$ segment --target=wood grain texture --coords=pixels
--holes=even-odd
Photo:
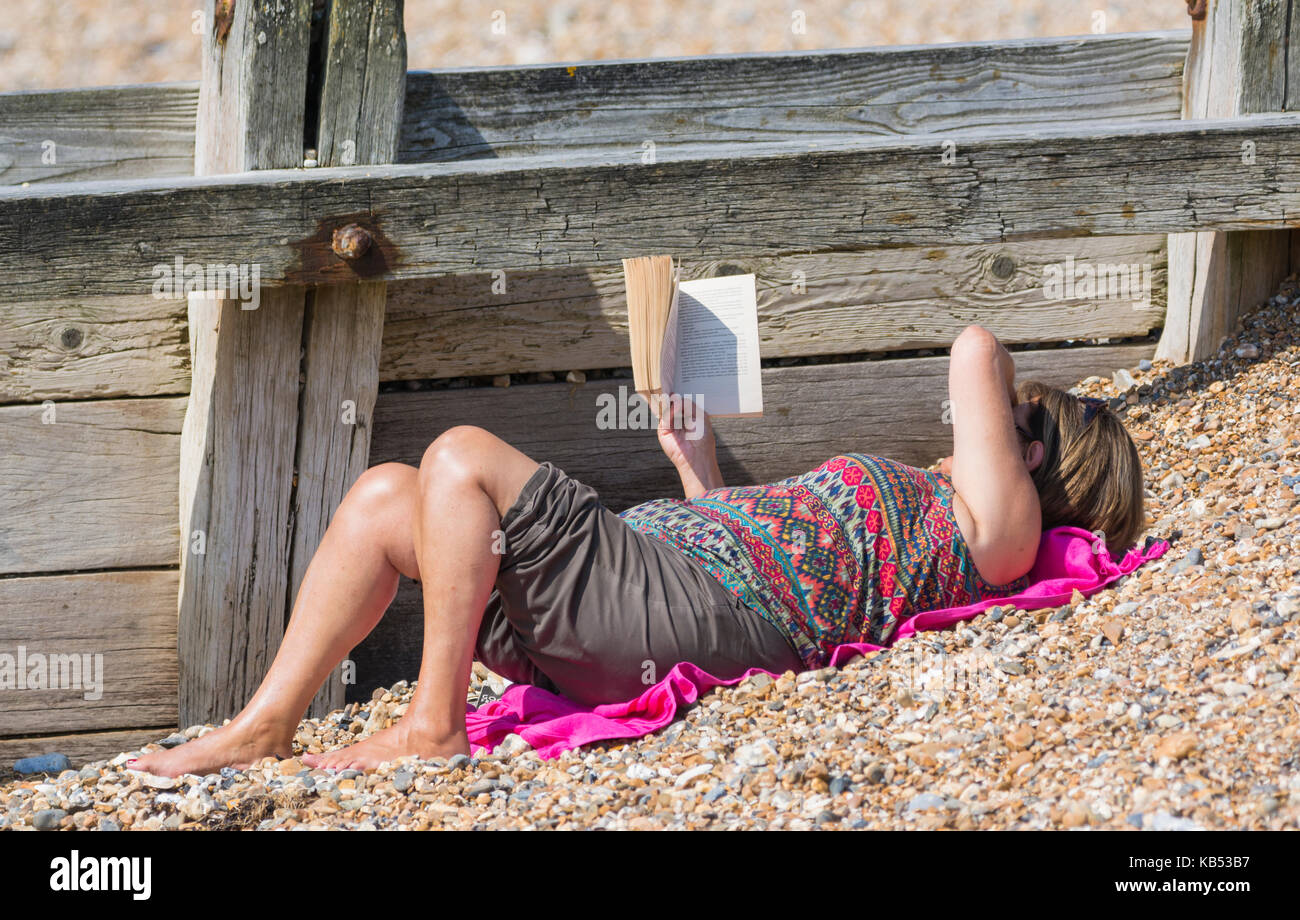
[[[404,0],[330,0],[317,140],[318,162],[323,166],[395,163],[403,116],[405,99],[407,51],[403,21]]]
[[[386,297],[385,282],[354,282],[317,287],[307,309],[300,428],[297,449],[297,481],[294,497],[293,543],[290,570],[290,597],[295,602],[308,567],[340,502],[367,467],[373,408],[377,393]],[[392,163],[396,156],[405,94],[406,52],[402,0],[332,0],[329,6],[318,127],[318,158],[322,166]],[[337,667],[313,701],[308,714],[319,717],[343,705],[344,685]]]
[[[82,731],[167,724],[175,718],[178,675],[177,666],[175,605],[179,574],[173,569],[0,579],[0,653],[16,657],[21,645],[29,663],[34,655],[80,657],[75,669],[67,658],[59,668],[51,664],[48,684],[42,689],[0,689],[0,724],[5,735],[27,735],[51,731]],[[53,678],[57,670],[66,678],[61,690]]]
[[[639,161],[645,141],[654,141],[661,154],[676,156],[709,145],[851,136],[939,133],[985,127],[1011,131],[1020,127],[1103,119],[1177,119],[1188,32],[1168,32],[769,54],[735,54],[634,61],[598,61],[505,68],[464,68],[411,73],[399,163],[602,149],[626,161]]]
[[[257,2],[220,3],[215,0],[204,0],[203,22],[208,27],[203,44],[200,90],[196,115],[194,174],[207,175],[302,166],[312,0],[279,0],[275,3]]]
[[[216,721],[236,715],[259,685],[283,636],[291,535],[290,524],[298,408],[298,378],[306,291],[301,286],[261,292],[257,310],[210,292],[195,292],[188,297],[192,382],[180,451],[179,717],[183,725]],[[287,0],[283,3],[218,5],[207,0],[201,88],[196,129],[195,172],[202,175],[302,166],[312,0]],[[214,233],[231,218],[208,205],[196,215]],[[170,260],[180,253],[166,234],[154,238]],[[247,251],[220,264],[247,264]]]
[[[1164,236],[1139,236],[893,250],[886,252],[836,253],[683,261],[685,278],[753,272],[757,277],[761,351],[768,358],[947,347],[966,325],[978,321],[1008,343],[1055,342],[1080,336],[1113,338],[1144,335],[1162,325],[1165,297]],[[395,380],[617,367],[628,364],[626,296],[620,267],[508,273],[503,279],[482,273],[390,284],[380,379]],[[1071,258],[1081,278],[1086,266],[1103,274],[1102,295],[1049,300],[1044,290],[1047,267],[1064,267]],[[1136,266],[1140,276],[1152,279],[1149,300],[1112,297],[1108,282],[1115,266]]]
[[[1183,117],[1189,119],[1222,118],[1258,113],[1300,110],[1300,11],[1293,0],[1210,0],[1205,20],[1195,22],[1186,65]],[[1201,360],[1213,355],[1224,339],[1234,333],[1242,317],[1272,295],[1287,275],[1300,265],[1291,258],[1294,230],[1230,233],[1204,232],[1171,235],[1169,239],[1170,290],[1168,318],[1156,356],[1178,362]],[[1239,169],[1249,169],[1245,150],[1238,152]]]
[[[0,760],[10,764],[21,758],[49,753],[62,753],[68,756],[74,768],[79,768],[90,762],[111,760],[121,753],[138,751],[146,744],[161,740],[176,731],[175,725],[169,721],[155,728],[4,738],[0,738]]]
[[[179,394],[189,390],[189,360],[184,301],[136,297],[88,297],[70,301],[20,302],[0,311],[0,342],[5,343],[0,355],[0,403]]]
[[[673,146],[770,140],[816,134],[911,134],[1080,119],[1171,119],[1179,117],[1183,65],[1190,33],[1183,31],[851,50],[701,56],[681,59],[587,62],[504,68],[453,68],[409,72],[397,162],[407,163],[599,147],[640,155],[643,139]],[[0,184],[185,175],[193,174],[198,82],[0,94]],[[49,139],[55,142],[55,163],[42,162]]]
[[[7,93],[0,94],[0,185],[41,182],[186,175],[193,172],[197,84],[158,84]]]
[[[179,639],[181,671],[180,722],[186,725],[219,721],[238,712],[263,678],[283,635],[288,597],[291,492],[298,417],[298,376],[304,295],[300,288],[263,292],[258,310],[242,310],[240,302],[197,294],[191,297],[189,318],[193,366],[192,387],[180,449],[180,558]]]
[[[728,485],[773,481],[808,470],[839,452],[861,451],[924,467],[952,451],[951,429],[941,421],[947,392],[947,357],[931,357],[764,370],[765,419],[723,419],[715,425],[720,465]],[[550,460],[570,475],[597,488],[607,506],[617,511],[652,497],[681,497],[680,484],[650,431],[601,431],[595,425],[597,393],[616,391],[619,381],[601,381],[583,386],[552,384],[493,389],[381,394],[371,452],[372,463],[394,461],[417,464],[424,449],[445,427],[474,423],[494,432],[538,460]],[[358,680],[347,698],[368,701],[372,689],[418,674],[424,622],[420,587],[404,578],[384,619],[352,655]],[[1035,378],[1067,388],[1090,374],[1108,374],[1152,355],[1152,344],[1063,348],[1014,353],[1018,379]]]
[[[175,484],[185,398],[160,398],[0,406],[0,480],[0,574],[33,573],[87,569],[175,565],[177,540]]]
[[[1300,116],[1282,115],[1215,121],[1092,126],[1065,132],[918,137],[806,148],[792,144],[647,165],[584,164],[575,157],[463,161],[459,163],[257,172],[234,176],[163,180],[0,190],[0,269],[9,275],[0,301],[77,296],[93,283],[104,293],[137,293],[151,288],[151,264],[177,256],[204,263],[257,262],[264,286],[423,277],[460,272],[611,265],[624,256],[687,251],[702,259],[943,244],[1002,243],[1026,239],[1162,233],[1195,229],[1277,229],[1300,222]],[[355,221],[377,238],[366,257],[347,263],[329,249],[333,229]],[[1255,168],[1241,169],[1239,151],[1248,139],[1262,152]],[[951,166],[941,160],[945,140],[958,144]]]
[[[986,323],[1004,342],[1019,343],[1061,341],[1088,331],[1089,338],[1141,335],[1161,325],[1166,294],[1165,236],[1137,236],[863,252],[686,261],[688,278],[742,269],[758,275],[762,352],[771,358],[945,346],[970,322]],[[381,381],[621,366],[627,361],[625,297],[617,268],[509,273],[503,294],[493,293],[493,276],[477,273],[388,284],[380,371]],[[0,358],[0,402],[183,394],[189,391],[189,352],[184,301],[104,296],[60,303],[20,303],[0,313],[0,340],[15,343]],[[1050,302],[1043,294],[1044,269],[1069,257],[1083,265],[1150,265],[1152,286],[1149,303],[1092,296]],[[794,292],[795,272],[804,272],[805,293]]]

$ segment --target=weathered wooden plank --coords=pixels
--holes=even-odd
[[[758,275],[763,355],[779,357],[934,347],[947,344],[976,315],[1008,343],[1062,341],[1085,329],[1094,337],[1139,336],[1161,325],[1165,295],[1165,236],[1119,237],[867,252],[686,261],[684,268],[693,277],[740,268]],[[492,275],[469,274],[388,285],[380,374],[386,380],[621,366],[626,363],[625,301],[619,268],[511,272],[502,293],[493,293]],[[0,402],[182,394],[189,391],[189,353],[184,301],[108,296],[61,303],[19,303],[0,312],[0,341],[13,343],[0,358]],[[1152,289],[1147,303],[1099,296],[1046,300],[1043,271],[1073,256],[1081,274],[1087,265],[1134,265],[1151,271]],[[796,272],[803,272],[805,293],[795,292]]]
[[[198,84],[158,84],[7,93],[0,94],[0,184],[121,178],[140,178],[182,175],[193,173],[195,112]]]
[[[184,301],[157,299],[146,296],[114,297],[109,296],[58,302],[19,302],[0,311],[0,342],[5,343],[0,355],[0,403],[179,394],[189,390],[189,364]]]
[[[367,466],[373,409],[377,392],[386,296],[385,282],[364,282],[317,287],[308,305],[300,428],[296,454],[298,475],[295,492],[292,554],[289,574],[290,596],[295,602],[303,577],[338,505]],[[406,51],[402,0],[333,0],[329,8],[318,126],[318,153],[322,166],[393,162],[396,154],[405,89]],[[337,669],[323,685],[312,704],[310,714],[321,717],[343,704],[345,686]]]
[[[399,279],[459,272],[612,265],[621,257],[669,251],[707,259],[934,244],[970,244],[1042,238],[1160,233],[1198,229],[1278,229],[1300,221],[1300,115],[1272,115],[1222,121],[1112,124],[1008,137],[991,132],[818,145],[783,144],[641,166],[523,157],[442,164],[257,172],[240,175],[0,189],[0,301],[77,296],[93,283],[105,294],[149,290],[152,263],[177,256],[201,263],[255,263],[263,285]],[[376,239],[366,256],[347,262],[330,251],[333,230],[353,222],[364,225]],[[1257,144],[1256,165],[1244,169],[1239,156],[1244,141]]]
[[[884,48],[717,55],[637,61],[601,61],[506,68],[464,68],[411,73],[399,163],[602,149],[627,160],[640,160],[647,140],[674,156],[702,146],[848,135],[926,134],[985,127],[1013,130],[1019,126],[1104,119],[1177,119],[1187,31]]]
[[[1293,0],[1211,0],[1204,19],[1195,22],[1185,75],[1184,118],[1222,118],[1254,113],[1292,111],[1300,108],[1300,11]],[[1168,321],[1156,354],[1178,362],[1207,359],[1236,328],[1241,318],[1268,298],[1299,264],[1290,257],[1294,231],[1242,231],[1229,234],[1210,232],[1171,235],[1169,242],[1171,280]],[[1254,142],[1245,138],[1237,157],[1244,170],[1260,155]]]
[[[203,175],[298,167],[302,165],[312,0],[284,0],[275,4],[241,4],[205,0],[203,21],[208,29],[204,36],[200,89],[196,116],[194,174]]]
[[[15,680],[20,669],[24,675],[22,688],[0,686],[0,724],[5,735],[31,735],[54,730],[67,732],[166,724],[175,718],[178,675],[175,608],[179,574],[174,570],[141,570],[38,577],[0,578],[0,655],[11,656]],[[45,675],[34,674],[37,655],[44,656]],[[28,668],[17,668],[20,646]]]
[[[418,162],[602,147],[640,155],[643,140],[680,147],[684,145],[745,142],[815,134],[909,134],[1083,119],[1170,119],[1179,117],[1183,65],[1190,32],[1179,31],[903,47],[731,55],[499,68],[454,68],[409,72],[398,162]],[[0,94],[0,184],[193,174],[198,82]],[[51,159],[46,141],[56,145]]]
[[[684,276],[692,278],[739,272],[757,274],[761,353],[768,358],[947,347],[967,324],[979,321],[1006,343],[1058,342],[1079,336],[1118,338],[1144,335],[1162,325],[1165,297],[1164,236],[1146,236],[1024,242],[1010,244],[705,260],[683,259]],[[505,278],[482,273],[391,284],[385,320],[381,380],[395,380],[616,367],[628,364],[626,298],[620,267],[509,273]],[[1046,280],[1071,265],[1080,280],[1063,300],[1049,299]],[[1134,286],[1131,297],[1119,296],[1118,266],[1151,283],[1149,294]],[[1099,288],[1082,286],[1090,271],[1104,280]]]
[[[407,51],[403,23],[403,0],[331,0],[328,12],[328,35],[325,43],[317,138],[318,163],[323,166],[395,163],[405,104]]]
[[[716,425],[719,461],[725,480],[732,483],[770,482],[806,470],[839,451],[863,451],[925,466],[951,451],[951,430],[943,421],[947,389],[947,356],[764,369],[764,418],[719,420]],[[494,432],[537,460],[547,459],[598,489],[609,506],[618,510],[650,497],[675,494],[679,489],[674,472],[663,456],[652,431],[598,428],[599,400],[616,399],[620,384],[631,388],[630,378],[623,381],[600,380],[583,385],[551,384],[381,394],[376,409],[370,463],[394,461],[416,464],[431,441],[446,428],[461,424],[478,425]],[[1091,374],[1109,374],[1151,355],[1153,344],[1041,349],[1014,353],[1018,376],[1068,386]]]
[[[196,292],[188,298],[193,383],[180,448],[179,482],[181,551],[178,640],[180,660],[180,723],[218,722],[238,711],[260,683],[282,638],[287,599],[293,464],[298,421],[298,382],[305,290],[299,286],[261,292],[257,310],[210,292]],[[208,0],[196,137],[195,172],[206,175],[295,166],[302,163],[312,2],[307,0],[270,4],[216,4]],[[200,211],[201,222],[216,233],[231,217],[209,206]],[[152,239],[177,255],[165,233]]]
[[[0,407],[0,551],[0,574],[171,565],[177,561],[175,488],[179,442],[186,401],[183,397],[34,404]]]
[[[68,756],[74,769],[89,763],[113,759],[121,753],[137,751],[146,744],[159,741],[177,730],[174,724],[168,723],[157,727],[114,731],[4,738],[0,738],[0,760],[6,768],[20,758],[50,753],[62,753]]]
[[[298,372],[301,343],[303,290],[294,288],[263,292],[258,310],[241,311],[239,301],[192,296],[189,317],[194,375],[179,449],[180,549],[179,645],[181,666],[180,720],[183,725],[220,721],[237,713],[260,683],[282,638],[288,597],[292,477],[298,413]]]
[[[924,467],[951,451],[951,429],[941,421],[947,392],[947,357],[931,357],[764,370],[765,419],[722,419],[715,425],[721,469],[728,484],[766,482],[803,472],[841,451],[864,451]],[[680,496],[680,485],[650,431],[601,431],[595,427],[596,394],[617,391],[618,382],[602,381],[575,388],[560,384],[380,395],[371,454],[373,464],[392,460],[418,464],[423,448],[446,427],[462,423],[486,426],[537,459],[549,459],[567,473],[598,488],[606,505],[617,511],[651,497]],[[403,578],[396,599],[379,625],[352,654],[357,680],[347,698],[367,701],[373,688],[417,675],[424,631],[421,588]],[[1107,374],[1151,355],[1152,344],[1047,349],[1014,353],[1019,380],[1033,378],[1068,387],[1090,374]]]

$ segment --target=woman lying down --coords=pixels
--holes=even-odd
[[[464,703],[474,657],[510,681],[535,684],[585,704],[628,701],[643,693],[647,661],[660,676],[684,660],[726,680],[757,666],[775,672],[821,668],[836,645],[853,642],[886,643],[898,623],[915,613],[1023,591],[1043,530],[1066,524],[1103,532],[1110,552],[1123,554],[1143,531],[1143,476],[1135,444],[1106,405],[1028,380],[1016,388],[1013,358],[988,330],[971,325],[953,343],[948,376],[955,451],[934,473],[868,454],[844,453],[803,474],[767,485],[727,487],[721,481],[710,428],[690,438],[673,416],[660,422],[659,440],[681,477],[686,499],[654,499],[616,516],[589,487],[478,428],[454,427],[432,441],[418,468],[393,462],[375,466],[361,476],[341,503],[305,575],[284,639],[262,685],[230,723],[182,746],[135,759],[127,767],[162,775],[205,774],[227,765],[241,768],[271,754],[288,758],[296,729],[314,695],[341,660],[372,630],[395,596],[401,574],[421,582],[425,616],[423,653],[417,689],[401,721],[347,748],[301,758],[310,767],[369,769],[407,754],[425,758],[469,753]]]

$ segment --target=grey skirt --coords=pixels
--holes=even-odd
[[[739,600],[701,566],[674,547],[634,529],[602,504],[595,490],[544,461],[502,519],[504,551],[496,583],[481,622],[474,654],[486,667],[512,681],[533,684],[587,705],[622,702],[635,698],[664,677],[678,662],[690,662],[718,677],[729,680],[756,666],[778,673],[803,670],[802,661],[781,631]]]

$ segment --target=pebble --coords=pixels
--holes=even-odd
[[[657,775],[654,769],[641,763],[633,763],[627,767],[627,776],[631,779],[641,780],[643,781],[652,779]]]
[[[1146,822],[1145,829],[1156,831],[1178,831],[1201,830],[1204,829],[1193,820],[1187,818],[1174,816],[1165,812],[1160,812],[1150,816]]]
[[[1169,571],[1171,575],[1178,574],[1189,569],[1194,566],[1202,565],[1204,561],[1204,556],[1200,549],[1193,547],[1183,558],[1178,560],[1170,567]]]
[[[1156,754],[1158,758],[1167,758],[1173,760],[1180,760],[1187,757],[1199,747],[1199,740],[1193,732],[1184,732],[1164,738],[1157,747]]]
[[[57,774],[70,768],[71,764],[67,756],[60,753],[50,753],[42,755],[23,758],[14,763],[14,772],[21,774],[34,774],[38,773]]]
[[[688,785],[698,778],[712,771],[714,766],[711,764],[702,764],[688,769],[678,776],[674,783],[674,787],[682,787]]]
[[[32,819],[32,825],[38,830],[54,830],[58,828],[62,819],[66,817],[68,813],[62,809],[44,809],[35,813]]]
[[[946,801],[942,796],[932,793],[927,792],[915,796],[907,803],[906,810],[908,813],[933,809],[940,809],[946,807]]]

